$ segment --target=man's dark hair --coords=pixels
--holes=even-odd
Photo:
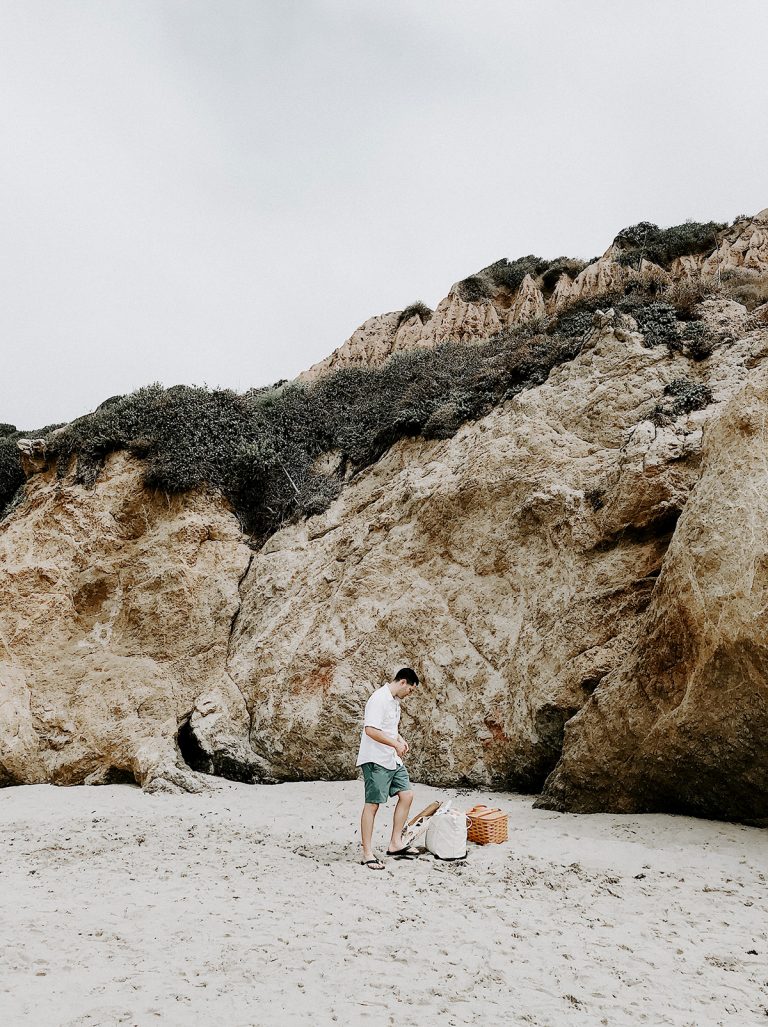
[[[419,678],[415,671],[411,668],[406,667],[399,670],[396,674],[394,678],[395,681],[403,680],[407,683],[415,686],[419,684]]]

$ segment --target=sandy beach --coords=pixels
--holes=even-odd
[[[226,1026],[360,1023],[371,1024],[687,1025],[762,1024],[768,1021],[768,837],[757,828],[665,816],[573,816],[533,810],[531,797],[465,791],[457,797],[462,807],[490,799],[510,814],[510,842],[502,846],[471,847],[466,864],[441,863],[426,855],[414,861],[388,861],[384,873],[361,868],[355,841],[362,787],[356,782],[245,786],[223,782],[206,795],[147,796],[135,787],[18,787],[0,791],[3,852],[0,904],[0,1006],[4,1025],[211,1024]],[[455,794],[418,786],[416,804]],[[376,836],[382,853],[391,807],[379,814]]]

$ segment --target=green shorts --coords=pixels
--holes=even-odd
[[[373,804],[386,804],[389,797],[410,789],[411,785],[407,771],[403,764],[391,770],[371,762],[367,762],[361,765],[365,787],[365,802]]]

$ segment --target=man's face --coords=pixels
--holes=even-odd
[[[410,683],[404,680],[400,680],[396,683],[399,685],[400,695],[401,698],[407,698],[418,686]]]

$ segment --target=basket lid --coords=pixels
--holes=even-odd
[[[475,812],[471,811],[467,815],[472,819],[481,820],[484,822],[489,822],[507,819],[507,814],[496,808],[485,808],[484,810]]]

